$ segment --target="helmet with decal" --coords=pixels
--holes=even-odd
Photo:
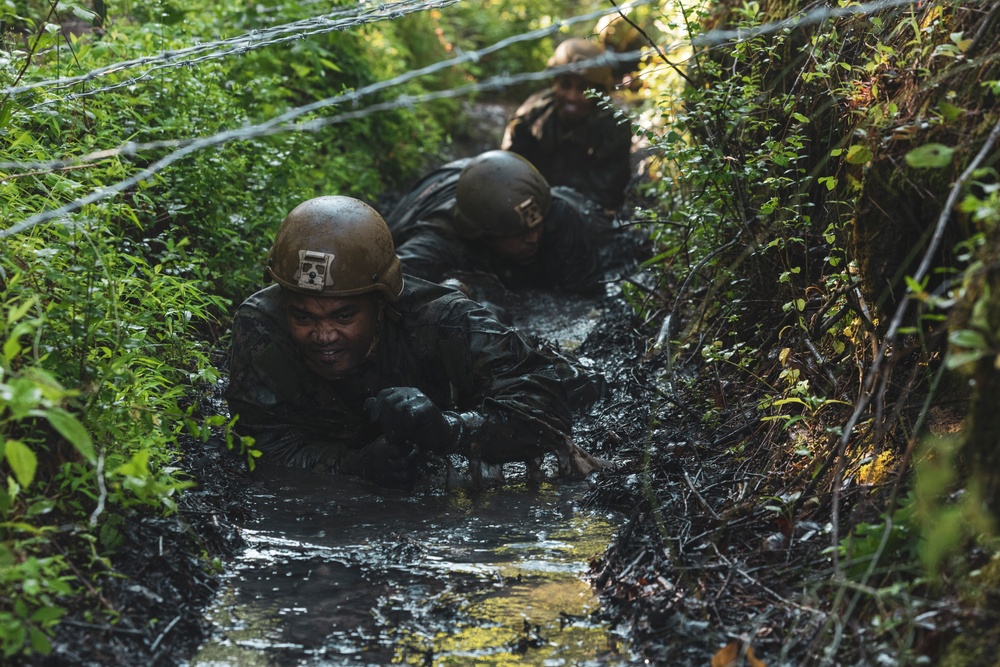
[[[511,151],[493,150],[481,154],[469,160],[461,172],[456,189],[456,219],[467,236],[512,236],[539,227],[548,213],[551,205],[551,190],[546,180],[527,159]]]
[[[266,273],[285,289],[308,295],[345,297],[379,291],[391,302],[398,299],[403,287],[402,271],[388,227],[377,211],[359,200],[342,196],[322,196],[302,202],[290,212],[281,224],[267,259]]]

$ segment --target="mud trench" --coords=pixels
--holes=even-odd
[[[313,475],[286,469],[262,470],[251,498],[248,519],[237,524],[247,545],[226,567],[221,588],[207,615],[214,631],[191,658],[190,665],[389,665],[623,665],[631,662],[626,639],[598,614],[600,605],[588,577],[591,563],[602,555],[623,520],[621,513],[587,506],[588,481],[527,482],[523,465],[507,464],[502,487],[478,492],[455,486],[446,489],[438,476],[426,481],[410,494],[381,490],[353,478]],[[497,305],[524,332],[567,351],[579,349],[603,315],[600,300],[526,292],[501,294]]]

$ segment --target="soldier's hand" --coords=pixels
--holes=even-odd
[[[454,449],[455,444],[451,426],[437,406],[421,390],[410,387],[395,387],[382,390],[378,395],[367,403],[373,421],[379,422],[386,437],[392,442],[413,441],[423,450],[434,452],[447,452]]]
[[[381,436],[361,449],[360,462],[360,478],[381,486],[406,489],[412,489],[417,474],[420,452],[414,443],[406,441],[399,445],[392,443],[385,436]]]

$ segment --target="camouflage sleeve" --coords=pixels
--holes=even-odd
[[[608,224],[594,204],[572,189],[560,186],[552,189],[554,195],[550,216],[554,226],[544,232],[551,239],[545,244],[544,255],[539,261],[546,271],[546,283],[563,290],[576,293],[594,293],[600,290],[603,271],[599,244]]]
[[[516,330],[504,326],[478,303],[463,298],[451,300],[436,329],[436,345],[443,365],[455,390],[456,410],[446,414],[448,420],[459,425],[458,450],[466,454],[493,463],[532,459],[563,448],[572,428],[572,421],[557,359],[542,355],[525,341]]]
[[[473,268],[468,252],[462,243],[449,235],[438,231],[426,223],[395,250],[405,273],[435,283],[441,282],[452,272],[469,270]]]
[[[234,319],[229,361],[230,380],[225,395],[232,415],[239,415],[235,428],[239,434],[253,437],[266,462],[282,465],[337,471],[352,474],[357,466],[358,452],[364,441],[359,428],[351,428],[351,422],[357,423],[357,418],[338,410],[320,409],[289,397],[301,396],[300,385],[296,372],[300,367],[288,342],[284,344],[275,324],[258,311],[240,309]]]
[[[519,154],[533,164],[541,164],[540,155],[541,146],[537,138],[532,134],[530,117],[522,115],[517,115],[507,124],[500,148]]]

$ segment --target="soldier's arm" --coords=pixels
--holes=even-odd
[[[469,271],[477,268],[469,251],[461,241],[449,234],[443,233],[424,223],[409,239],[397,248],[396,252],[405,273],[432,282],[441,282],[455,272]]]
[[[542,153],[544,148],[539,140],[532,132],[530,118],[518,116],[511,120],[507,127],[500,148],[519,154],[537,166],[545,163],[545,157]]]
[[[546,273],[546,282],[557,288],[576,293],[593,293],[600,290],[603,271],[599,250],[602,236],[607,232],[608,223],[594,204],[571,189],[558,187],[552,191],[561,195],[553,198],[551,214],[552,228],[546,230],[547,240],[544,244],[544,257],[540,258]]]
[[[570,411],[556,360],[543,356],[523,339],[517,331],[502,324],[478,304],[465,299],[456,299],[437,328],[437,347],[447,372],[456,390],[456,410],[444,414],[455,427],[458,451],[491,463],[533,459],[548,452],[556,452],[564,448],[572,427]]]

